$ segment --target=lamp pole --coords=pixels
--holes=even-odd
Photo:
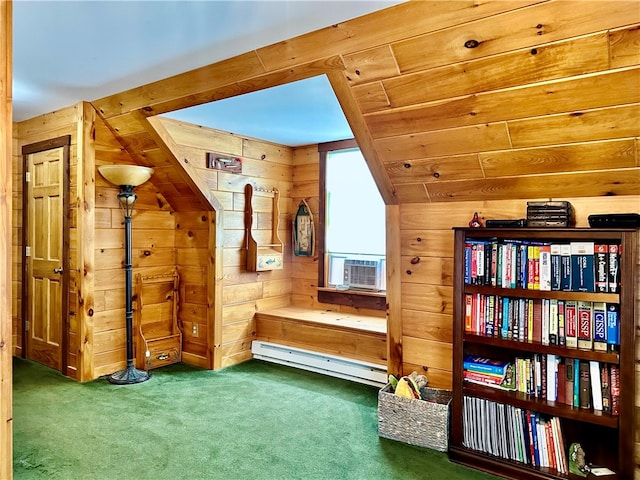
[[[121,191],[118,195],[118,199],[124,215],[124,227],[125,239],[124,243],[125,255],[124,263],[125,277],[125,312],[126,334],[126,353],[127,357],[125,369],[117,371],[109,376],[109,382],[116,384],[131,384],[140,383],[148,380],[150,376],[149,372],[137,369],[134,364],[135,362],[133,344],[133,317],[132,294],[132,215],[137,196],[133,191],[134,186],[126,185],[121,185]]]
[[[124,216],[124,244],[125,256],[124,260],[125,280],[125,315],[126,337],[126,368],[115,372],[108,377],[110,383],[122,385],[141,383],[151,378],[149,372],[137,369],[135,365],[133,338],[132,272],[132,215],[137,196],[133,191],[135,187],[147,181],[154,171],[150,168],[130,165],[111,165],[99,167],[100,172],[104,178],[121,188],[117,197]]]

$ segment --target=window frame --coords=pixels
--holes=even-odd
[[[319,160],[319,218],[320,234],[316,240],[316,245],[318,257],[318,302],[350,306],[356,308],[363,308],[383,311],[387,309],[386,292],[363,292],[350,290],[340,291],[326,285],[326,277],[327,255],[325,244],[326,232],[325,228],[326,210],[326,160],[329,152],[337,150],[360,148],[355,139],[337,141],[318,144]]]

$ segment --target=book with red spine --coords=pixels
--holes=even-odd
[[[611,413],[611,390],[610,381],[609,368],[607,364],[603,364],[600,370],[601,378],[602,400],[602,411],[606,413]]]
[[[566,346],[568,347],[577,348],[577,325],[578,327],[577,318],[577,305],[576,301],[570,300],[565,301],[565,315],[566,337]]]
[[[478,284],[478,253],[477,255],[478,244],[474,242],[471,245],[471,269],[470,274],[471,284]]]
[[[578,340],[578,348],[591,350],[593,347],[593,310],[592,303],[588,301],[577,301],[578,330],[577,334]]]
[[[534,277],[535,273],[534,262],[535,264],[534,255],[534,246],[530,244],[527,248],[527,284],[526,288],[532,290],[534,289],[535,278]]]
[[[574,360],[569,358],[570,359],[565,359],[565,404],[573,406],[574,384],[575,378],[574,364]]]
[[[547,437],[548,455],[550,468],[555,469],[553,470],[558,470],[558,464],[555,449],[555,444],[553,436],[552,429],[551,420],[546,421],[544,426]]]
[[[560,403],[567,404],[566,397],[566,365],[562,362],[557,365],[557,401]]]
[[[611,365],[610,370],[611,410],[611,415],[619,415],[620,391],[620,373],[618,365]]]
[[[473,332],[473,294],[465,294],[465,332],[469,332],[469,333]]]
[[[475,372],[467,370],[463,370],[463,378],[470,381],[478,382],[483,384],[494,385],[500,385],[505,377],[501,375],[496,375],[484,373]]]
[[[533,261],[533,280],[534,278],[533,285],[533,290],[540,290],[540,246],[535,246],[534,244],[533,251],[534,256]]]

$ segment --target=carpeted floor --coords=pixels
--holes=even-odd
[[[179,364],[155,370],[149,382],[128,386],[115,386],[102,379],[85,384],[80,384],[38,364],[21,359],[14,359],[14,476],[15,480],[32,479],[116,479],[121,480],[182,479],[269,480],[292,479],[383,479],[486,480],[494,477],[451,463],[445,454],[380,438],[377,434],[377,389],[343,380],[255,360],[214,372]]]

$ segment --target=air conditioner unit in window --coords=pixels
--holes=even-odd
[[[351,288],[375,291],[386,290],[386,272],[384,260],[374,260],[344,259],[344,283]]]

